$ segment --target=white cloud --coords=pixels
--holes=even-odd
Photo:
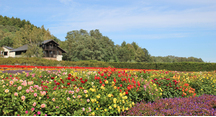
[[[104,7],[93,5],[82,6],[82,4],[76,3],[74,4],[79,4],[79,6],[67,7],[63,8],[58,10],[60,11],[52,15],[58,15],[64,17],[59,19],[56,17],[50,20],[60,21],[56,24],[49,25],[50,31],[55,34],[59,34],[63,33],[65,34],[69,31],[82,29],[89,30],[98,29],[102,32],[114,32],[130,30],[143,29],[163,29],[186,28],[184,29],[193,28],[211,28],[215,29],[216,25],[216,7],[211,7],[216,5],[216,0],[207,0],[204,5],[203,0],[187,0],[173,2],[172,0],[163,0],[164,3],[162,5],[156,6],[152,3],[157,2],[162,2],[157,0],[152,0],[154,1],[150,3],[144,2],[146,3],[139,2],[129,5],[118,7],[114,7],[110,6]],[[172,5],[175,4],[174,7],[182,7],[181,9],[173,9],[169,8],[169,5]],[[71,0],[59,0],[64,3],[69,2],[75,2]],[[194,5],[196,6],[183,8],[186,4],[190,5]],[[204,6],[198,6],[202,4],[203,2]],[[151,37],[154,38],[160,38],[158,37]],[[181,3],[180,6],[177,5]]]

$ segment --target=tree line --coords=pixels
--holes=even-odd
[[[5,46],[9,46],[15,48],[19,47],[23,45],[28,44],[30,49],[24,55],[30,57],[34,55],[38,57],[42,57],[43,53],[41,48],[39,47],[39,43],[45,40],[52,39],[59,43],[61,48],[65,50],[68,53],[63,54],[63,60],[69,61],[92,60],[102,61],[109,62],[203,62],[202,58],[188,57],[189,58],[184,57],[166,56],[167,57],[155,56],[151,56],[146,48],[139,47],[136,42],[128,43],[127,44],[124,40],[121,45],[115,44],[108,36],[103,36],[99,29],[87,31],[82,29],[78,30],[75,30],[67,32],[67,36],[65,37],[65,41],[62,41],[53,35],[51,35],[50,31],[45,29],[44,26],[38,27],[35,26],[28,21],[13,17],[11,18],[4,16],[4,17],[0,15],[0,47]]]

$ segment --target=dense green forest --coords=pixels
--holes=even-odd
[[[45,29],[44,26],[38,27],[30,23],[30,21],[22,20],[19,18],[13,18],[15,17],[9,18],[10,17],[0,15],[0,47],[5,46],[9,46],[15,48],[19,47],[27,43],[30,48],[25,54],[25,55],[30,57],[37,52],[36,56],[41,57],[43,53],[42,54],[42,49],[38,47],[38,43],[48,39],[52,39],[59,43],[61,48],[63,48],[67,53],[63,54],[63,60],[69,61],[92,60],[102,61],[109,62],[203,62],[202,58],[188,57],[189,58],[183,57],[167,56],[163,57],[159,56],[151,56],[147,49],[139,47],[136,42],[128,43],[127,44],[124,40],[121,45],[115,45],[113,41],[106,36],[103,36],[101,32],[98,29],[87,32],[87,31],[82,29],[78,30],[75,30],[67,32],[67,36],[65,37],[65,41],[62,41],[53,35],[51,35],[50,31]]]

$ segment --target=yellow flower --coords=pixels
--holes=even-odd
[[[93,112],[90,114],[93,116],[95,116],[95,113]]]
[[[112,95],[113,94],[108,94],[108,97],[111,97]]]
[[[119,107],[118,110],[119,113],[121,111]]]
[[[113,105],[115,109],[117,106],[116,104]]]
[[[95,96],[99,99],[100,97],[100,95]]]
[[[108,80],[107,81],[106,79],[105,84],[108,84]]]
[[[95,109],[98,110],[98,108]]]
[[[128,110],[128,107],[126,107],[126,110]]]
[[[133,103],[132,101],[132,105],[135,105],[134,101]]]
[[[108,109],[104,109],[105,113],[107,110]]]
[[[122,93],[118,94],[120,95],[121,98],[123,94]]]
[[[126,101],[122,100],[123,103],[126,103],[124,102]]]
[[[109,109],[112,109],[111,105],[110,107],[109,105]]]
[[[101,86],[101,89],[105,89],[105,87],[103,86]]]
[[[115,97],[113,100],[113,103],[116,103],[117,99]]]
[[[86,94],[85,97],[88,97],[88,94]]]
[[[116,85],[115,87],[114,85],[114,89],[117,89]]]

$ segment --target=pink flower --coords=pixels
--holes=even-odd
[[[10,85],[13,85],[14,81],[10,81],[10,83],[9,81]]]
[[[77,94],[79,92],[79,88],[77,88],[76,90]]]
[[[30,76],[29,75],[29,73],[26,73],[26,77]]]
[[[82,108],[83,111],[85,111],[85,108]]]
[[[29,89],[26,89],[26,93],[29,93]]]
[[[34,88],[38,88],[39,86],[38,85],[34,85]]]
[[[32,77],[35,77],[35,74],[32,74]]]
[[[28,111],[26,109],[25,113],[28,114]]]
[[[21,90],[23,88],[20,86],[16,89]]]
[[[36,102],[35,103],[34,101],[33,106],[36,106]]]
[[[20,98],[24,101],[26,97],[24,96],[23,96]]]
[[[36,114],[33,115],[36,116]]]
[[[18,96],[18,93],[16,92],[13,94],[16,96]]]
[[[42,87],[37,88],[40,90],[42,90]]]
[[[37,93],[34,93],[34,96],[37,97]]]
[[[88,100],[87,98],[87,102],[90,102],[89,98]]]
[[[39,111],[36,113],[39,115],[42,113]]]
[[[47,116],[47,114],[44,115]]]
[[[56,106],[56,108],[59,108],[59,106]]]
[[[45,108],[46,106],[47,105],[43,104],[42,103],[41,108]]]
[[[35,109],[36,108],[31,108],[31,111],[34,111]]]

